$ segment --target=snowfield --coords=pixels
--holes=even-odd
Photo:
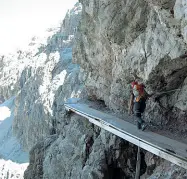
[[[8,179],[12,179],[17,178],[22,179],[23,177],[24,172],[26,169],[28,165],[28,160],[29,158],[27,153],[23,151],[23,150],[17,139],[13,136],[12,129],[12,124],[14,117],[14,113],[13,115],[14,109],[14,97],[12,97],[12,98],[6,101],[2,104],[0,106],[0,179],[4,179],[4,178]]]

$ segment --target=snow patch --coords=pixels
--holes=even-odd
[[[12,97],[12,98],[6,101],[2,104],[0,106],[0,157],[0,178],[4,178],[11,179],[17,178],[22,179],[23,177],[24,172],[26,169],[28,165],[28,161],[29,157],[28,158],[28,153],[24,152],[21,146],[18,141],[13,135],[12,129],[12,125],[14,117],[14,97]]]
[[[24,172],[26,169],[28,165],[28,163],[22,164],[18,164],[9,160],[7,161],[3,159],[0,159],[0,178],[3,179],[23,179],[24,177]]]
[[[0,122],[4,121],[5,119],[11,116],[11,112],[9,108],[5,106],[1,107],[0,108]]]

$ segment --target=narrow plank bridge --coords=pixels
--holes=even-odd
[[[184,168],[187,169],[187,144],[179,142],[155,133],[147,131],[142,131],[138,130],[136,126],[130,123],[118,118],[113,116],[94,109],[89,107],[88,105],[80,103],[68,103],[68,102],[64,104],[66,109],[66,110],[74,112],[81,116],[85,117],[86,118],[92,123],[118,136],[138,146],[139,147],[144,149],[158,156],[167,160]]]

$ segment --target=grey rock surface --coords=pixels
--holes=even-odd
[[[74,114],[65,113],[64,102],[69,98],[75,97],[92,100],[101,111],[104,106],[116,113],[125,114],[127,110],[130,91],[130,82],[136,77],[145,84],[149,93],[159,93],[177,89],[177,91],[161,94],[156,102],[151,100],[147,101],[147,108],[144,119],[157,127],[176,135],[186,137],[187,115],[186,94],[187,81],[187,58],[179,58],[186,50],[186,1],[176,0],[124,0],[80,0],[82,7],[77,3],[73,10],[69,10],[59,30],[50,29],[49,34],[42,43],[38,37],[33,38],[28,52],[19,51],[11,56],[1,57],[0,64],[0,96],[6,99],[17,94],[16,100],[15,117],[13,129],[25,149],[30,150],[30,164],[25,173],[25,178],[66,179],[91,179],[134,178],[135,174],[136,157],[137,147],[91,124],[83,118]],[[141,171],[142,178],[186,178],[186,171],[147,152],[142,150],[141,154],[142,158]],[[72,61],[72,45],[73,49],[73,64]],[[73,40],[76,35],[76,41]]]
[[[155,125],[179,134],[184,135],[184,131],[186,127],[187,110],[186,105],[186,90],[187,64],[187,58],[179,58],[186,50],[186,46],[183,23],[186,22],[185,13],[185,1],[153,1],[145,0],[127,1],[111,0],[106,1],[102,0],[92,1],[81,0],[83,6],[81,23],[80,28],[80,33],[77,38],[75,47],[73,52],[74,62],[78,63],[84,71],[87,78],[85,84],[89,96],[99,100],[103,100],[109,108],[121,113],[127,112],[130,92],[130,84],[134,79],[134,77],[145,84],[147,92],[157,94],[157,101],[149,100],[147,104],[147,109],[145,115],[145,119]]]
[[[86,120],[76,115],[71,115],[66,117],[68,121],[66,125],[61,129],[61,133],[59,136],[46,151],[45,158],[43,164],[43,178],[62,178],[66,179],[70,178],[74,179],[93,178],[91,179],[100,178],[109,178],[116,175],[113,173],[118,172],[113,168],[120,169],[123,165],[123,171],[118,170],[124,174],[125,171],[125,176],[132,178],[134,177],[134,172],[131,172],[135,169],[136,153],[136,147],[127,143],[128,142],[123,141],[116,136],[109,133],[91,124]],[[35,171],[33,166],[30,164],[31,169],[28,171]],[[29,178],[26,172],[25,178]],[[132,157],[127,160],[128,155]],[[31,162],[33,157],[31,154]],[[38,151],[38,146],[35,146],[37,149]],[[126,164],[130,162],[130,165]],[[120,176],[120,173],[117,175]]]

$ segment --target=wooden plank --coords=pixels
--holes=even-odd
[[[186,148],[187,150],[187,145],[179,142],[160,135],[150,132],[144,132],[137,130],[137,129],[134,125],[122,120],[110,115],[101,112],[97,110],[95,110],[86,105],[76,103],[78,104],[65,104],[66,109],[74,112],[86,118],[92,123],[118,136],[150,152],[176,164],[182,167],[187,169],[187,155]]]

